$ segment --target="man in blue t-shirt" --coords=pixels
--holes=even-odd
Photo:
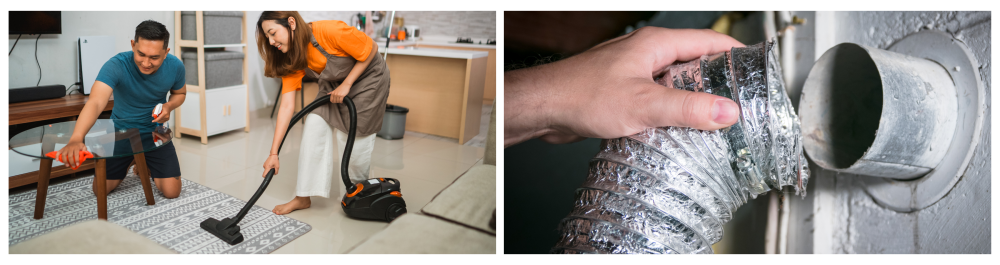
[[[83,140],[108,102],[113,93],[115,100],[111,117],[115,122],[115,127],[122,129],[138,129],[141,135],[151,134],[157,123],[163,123],[169,120],[169,113],[180,106],[185,99],[186,90],[185,81],[185,70],[182,62],[176,57],[168,53],[169,34],[164,25],[152,20],[145,20],[136,27],[135,37],[131,42],[132,51],[122,52],[109,59],[102,67],[92,87],[91,94],[77,121],[70,141],[58,153],[68,165],[78,165],[82,162],[77,156],[80,151],[86,150]],[[166,198],[177,198],[181,192],[180,170],[177,156],[172,142],[144,154],[146,163],[157,187]],[[106,159],[106,167],[107,175],[106,185],[108,194],[121,183],[133,161],[133,156]],[[156,105],[163,103],[163,108],[157,118],[153,119],[152,114]],[[129,146],[125,144],[116,144],[125,147]]]

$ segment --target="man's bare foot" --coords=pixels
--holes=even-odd
[[[278,215],[284,215],[296,210],[305,209],[310,207],[311,201],[309,197],[299,197],[297,196],[289,202],[285,204],[278,205],[271,211]]]

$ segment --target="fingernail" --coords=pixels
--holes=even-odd
[[[735,118],[737,117],[739,109],[737,105],[732,101],[728,99],[717,99],[714,104],[712,110],[712,115],[713,121],[719,124],[731,124],[735,122]]]

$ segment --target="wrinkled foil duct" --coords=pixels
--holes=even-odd
[[[591,162],[588,178],[578,190],[574,208],[560,224],[561,237],[551,253],[713,253],[711,245],[721,240],[724,224],[730,220],[737,208],[759,194],[786,186],[794,186],[796,193],[804,196],[809,172],[803,152],[799,122],[784,88],[774,42],[770,41],[717,54],[707,55],[690,62],[668,66],[656,82],[669,88],[710,93],[732,99],[740,105],[740,121],[722,130],[706,131],[680,127],[651,128],[632,136],[602,141],[602,149]]]

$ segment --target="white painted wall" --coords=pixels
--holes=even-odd
[[[130,42],[134,36],[135,27],[144,20],[151,19],[164,24],[173,39],[174,29],[174,15],[172,11],[128,12],[62,11],[62,34],[43,34],[37,43],[38,55],[38,63],[36,66],[35,55],[36,35],[23,35],[10,55],[8,64],[9,70],[8,89],[33,86],[39,81],[39,71],[37,65],[41,65],[41,80],[39,85],[50,85],[61,84],[68,87],[79,80],[79,59],[77,41],[78,36],[96,36],[101,35],[114,36],[116,44],[115,48],[116,52],[131,51]],[[18,35],[9,35],[8,51],[13,47]]]
[[[420,27],[422,35],[427,36],[433,35],[480,38],[496,38],[496,11],[397,11],[395,15],[404,19],[405,25],[416,25]],[[353,15],[363,11],[301,11],[300,15],[307,21],[324,20],[335,20],[350,21]],[[379,23],[375,23],[376,29],[382,28],[386,20]]]
[[[134,27],[144,20],[151,19],[163,23],[174,38],[174,11],[150,11],[146,12],[116,11],[62,11],[63,34],[43,34],[38,42],[38,59],[42,72],[40,85],[50,85],[61,84],[68,87],[79,80],[77,41],[78,36],[110,35],[116,38],[116,52],[130,51],[129,41],[134,37]],[[496,38],[496,11],[398,11],[397,15],[406,18],[406,24],[420,25],[423,35],[459,36],[478,38]],[[255,23],[262,11],[247,11],[246,30],[248,38],[248,80],[250,101],[249,108],[254,110],[271,107],[281,83],[278,79],[263,77],[263,62],[257,50],[254,38]],[[34,58],[35,35],[23,35],[9,58],[9,75],[8,88],[15,88],[35,86],[39,79],[39,71]],[[300,13],[305,21],[326,20],[338,20],[349,21],[352,15],[363,11],[304,11]],[[14,45],[17,35],[9,35],[8,50]],[[178,55],[177,51],[172,50],[171,54]]]
[[[247,53],[244,58],[247,60],[247,64],[248,71],[247,76],[249,91],[249,109],[252,111],[268,107],[274,103],[275,98],[279,92],[280,86],[280,78],[269,78],[264,76],[264,62],[257,49],[255,37],[256,22],[262,11],[246,11],[246,33],[247,39]]]
[[[908,213],[895,212],[876,203],[860,184],[862,176],[828,171],[810,163],[813,175],[809,185],[815,186],[804,200],[792,199],[792,208],[798,203],[812,203],[812,212],[798,213],[799,217],[791,220],[800,228],[788,231],[800,238],[813,239],[811,249],[799,249],[791,253],[859,253],[863,254],[886,253],[991,253],[991,203],[991,167],[990,112],[986,110],[980,139],[968,167],[959,180],[944,198],[924,209]],[[979,64],[980,80],[986,93],[984,97],[989,99],[991,92],[991,12],[945,12],[941,11],[901,12],[849,12],[838,11],[834,12],[815,12],[815,60],[836,44],[848,42],[884,49],[907,35],[924,30],[935,30],[949,33],[966,44]],[[987,99],[987,110],[992,107]]]

